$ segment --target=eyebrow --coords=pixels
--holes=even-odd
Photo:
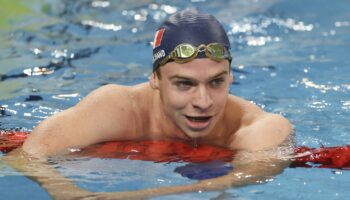
[[[222,72],[217,74],[211,77],[213,78],[210,79],[214,79],[223,75],[224,75],[228,74],[228,71],[224,70],[226,71],[222,71]]]
[[[171,80],[176,79],[181,79],[194,80],[193,78],[182,75],[175,75],[173,77],[172,75],[169,79]],[[220,72],[213,76],[209,78],[211,80],[221,76],[225,74],[228,74],[228,71],[225,70],[225,71]]]

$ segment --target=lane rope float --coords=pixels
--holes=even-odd
[[[93,145],[85,148],[80,151],[75,153],[80,156],[96,157],[151,161],[156,162],[177,162],[200,163],[208,163],[214,161],[218,161],[224,163],[232,160],[235,152],[226,148],[209,145],[198,145],[196,148],[189,144],[180,141],[162,140],[143,140],[141,141],[114,141]],[[343,146],[311,148],[304,146],[298,147],[294,150],[295,155],[290,167],[323,168],[330,168],[350,170],[350,145],[345,145]],[[20,131],[0,131],[0,152],[6,153],[22,145],[30,132]]]

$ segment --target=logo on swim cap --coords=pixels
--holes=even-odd
[[[161,50],[157,52],[153,55],[153,62],[154,62],[159,59],[165,57],[165,51],[163,50]]]
[[[156,32],[153,44],[153,49],[161,45],[161,43],[165,29],[163,28],[161,29]]]

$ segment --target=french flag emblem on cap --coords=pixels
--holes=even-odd
[[[156,32],[153,44],[153,49],[159,46],[160,46],[162,39],[165,29],[163,28],[164,29],[160,29]]]

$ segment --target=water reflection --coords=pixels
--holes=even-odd
[[[348,21],[337,21],[333,24],[337,27],[346,27],[350,26],[350,22]]]
[[[296,21],[295,19],[289,18],[285,19],[281,18],[274,18],[263,16],[244,18],[242,19],[244,20],[234,21],[230,25],[230,29],[228,33],[230,35],[239,35],[238,43],[245,44],[249,46],[263,46],[267,43],[272,42],[281,42],[280,32],[287,33],[291,31],[298,32],[311,32],[314,28],[314,24],[306,24],[301,21]]]
[[[341,101],[342,105],[342,109],[347,110],[349,110],[350,112],[350,100],[348,101],[343,101],[345,100]]]
[[[323,93],[325,93],[330,90],[338,92],[345,92],[350,89],[350,85],[348,84],[335,85],[331,85],[331,83],[325,84],[318,84],[312,81],[308,78],[305,77],[304,79],[303,77],[300,83],[306,87],[304,88],[313,88],[318,90]]]
[[[92,1],[91,6],[94,7],[98,7],[105,8],[110,6],[111,5],[109,1]]]
[[[98,22],[90,20],[85,20],[81,22],[83,24],[81,25],[89,26],[101,29],[114,31],[118,31],[122,29],[122,26],[121,25],[109,24],[104,23],[100,22]]]

